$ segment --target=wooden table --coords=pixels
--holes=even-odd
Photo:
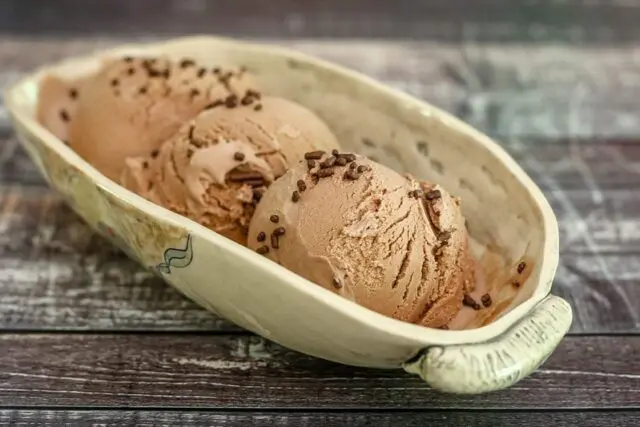
[[[535,425],[640,426],[640,113],[640,68],[634,63],[640,10],[627,2],[524,2],[526,22],[513,23],[519,9],[490,0],[473,0],[476,12],[435,0],[426,6],[412,1],[354,3],[310,1],[307,6],[283,1],[278,9],[246,0],[234,0],[221,14],[199,1],[111,2],[112,9],[99,2],[78,13],[79,1],[32,1],[3,1],[0,5],[0,85],[6,85],[28,70],[53,60],[134,39],[217,29],[228,34],[263,38],[348,65],[445,108],[496,137],[544,190],[558,216],[561,233],[561,261],[553,291],[571,302],[576,317],[570,334],[541,369],[509,390],[478,396],[448,396],[430,390],[418,379],[398,372],[358,369],[318,360],[274,345],[200,309],[89,231],[45,184],[15,138],[0,104],[0,425],[105,423],[153,425],[288,426],[392,426]],[[504,39],[522,41],[505,45]]]

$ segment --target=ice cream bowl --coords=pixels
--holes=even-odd
[[[508,387],[532,372],[550,355],[570,327],[572,312],[567,302],[549,293],[558,262],[558,232],[555,216],[540,190],[499,145],[454,117],[422,101],[389,88],[361,74],[290,50],[211,37],[194,37],[142,45],[129,45],[52,65],[22,79],[6,91],[5,99],[18,136],[47,181],[92,228],[109,238],[132,257],[155,272],[201,306],[269,340],[310,355],[350,365],[377,368],[401,368],[419,376],[436,389],[456,393],[479,393]],[[375,313],[310,282],[238,244],[190,220],[145,200],[105,177],[34,120],[40,80],[47,72],[71,78],[96,70],[102,58],[126,55],[165,56],[176,59],[190,57],[207,66],[242,65],[255,75],[264,92],[297,101],[319,115],[337,135],[344,148],[369,156],[401,172],[437,183],[462,199],[463,213],[467,219],[474,252],[482,267],[484,289],[493,296],[493,308],[481,316],[470,316],[451,330],[433,329],[406,323]]]

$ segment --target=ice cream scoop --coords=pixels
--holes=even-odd
[[[221,103],[211,106],[185,125],[155,153],[147,158],[128,159],[122,178],[123,185],[154,202],[192,219],[244,245],[249,223],[256,204],[265,188],[292,165],[303,159],[304,153],[310,150],[329,150],[338,148],[338,142],[328,127],[310,111],[299,105],[281,98],[263,97],[257,92],[248,98],[242,97],[237,103]]]
[[[473,268],[469,261],[468,237],[458,200],[441,188],[407,178],[386,167],[360,156],[336,152],[332,153],[306,153],[306,160],[293,167],[267,189],[251,221],[247,246],[311,281],[372,310],[397,319],[430,327],[445,327],[462,306],[465,293],[473,288]]]
[[[218,68],[205,68],[188,59],[174,62],[164,58],[127,57],[119,60],[108,60],[97,73],[78,82],[64,82],[50,75],[41,82],[39,102],[40,121],[58,136],[63,137],[76,152],[111,179],[118,180],[126,158],[148,154],[175,133],[182,124],[196,116],[206,106],[214,102],[224,102],[230,97],[237,100],[256,87],[249,75],[242,69],[225,70]]]

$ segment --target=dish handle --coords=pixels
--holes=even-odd
[[[538,304],[516,324],[499,336],[489,341],[474,344],[428,347],[419,355],[403,365],[405,371],[419,376],[433,388],[445,392],[463,394],[477,394],[507,388],[530,374],[547,359],[567,332],[571,324],[572,318],[571,306],[564,300],[556,296],[549,295]]]

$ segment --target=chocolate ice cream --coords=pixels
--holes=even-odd
[[[240,98],[236,102],[218,103],[205,110],[194,120],[186,124],[155,153],[147,158],[128,159],[122,178],[122,185],[156,203],[188,217],[240,243],[245,244],[248,226],[256,204],[266,186],[285,173],[288,168],[303,159],[304,153],[310,150],[330,150],[339,147],[336,138],[326,125],[310,111],[299,105],[281,98],[263,97],[258,92],[250,92],[248,96]]]
[[[242,69],[226,70],[218,68],[205,68],[188,59],[174,62],[164,58],[126,58],[108,61],[96,74],[78,82],[66,82],[51,76],[43,79],[40,90],[38,118],[40,122],[61,138],[67,140],[70,147],[108,177],[115,180],[119,179],[126,158],[148,154],[175,133],[183,123],[193,118],[208,105],[214,102],[223,102],[230,97],[241,97],[255,87],[251,79]]]
[[[269,187],[257,208],[249,228],[248,247],[313,282],[379,313],[401,320],[430,327],[445,327],[462,306],[464,295],[473,288],[473,268],[470,262],[467,233],[458,200],[440,187],[412,180],[363,157],[334,151],[334,154],[306,153],[306,161],[299,163]]]

